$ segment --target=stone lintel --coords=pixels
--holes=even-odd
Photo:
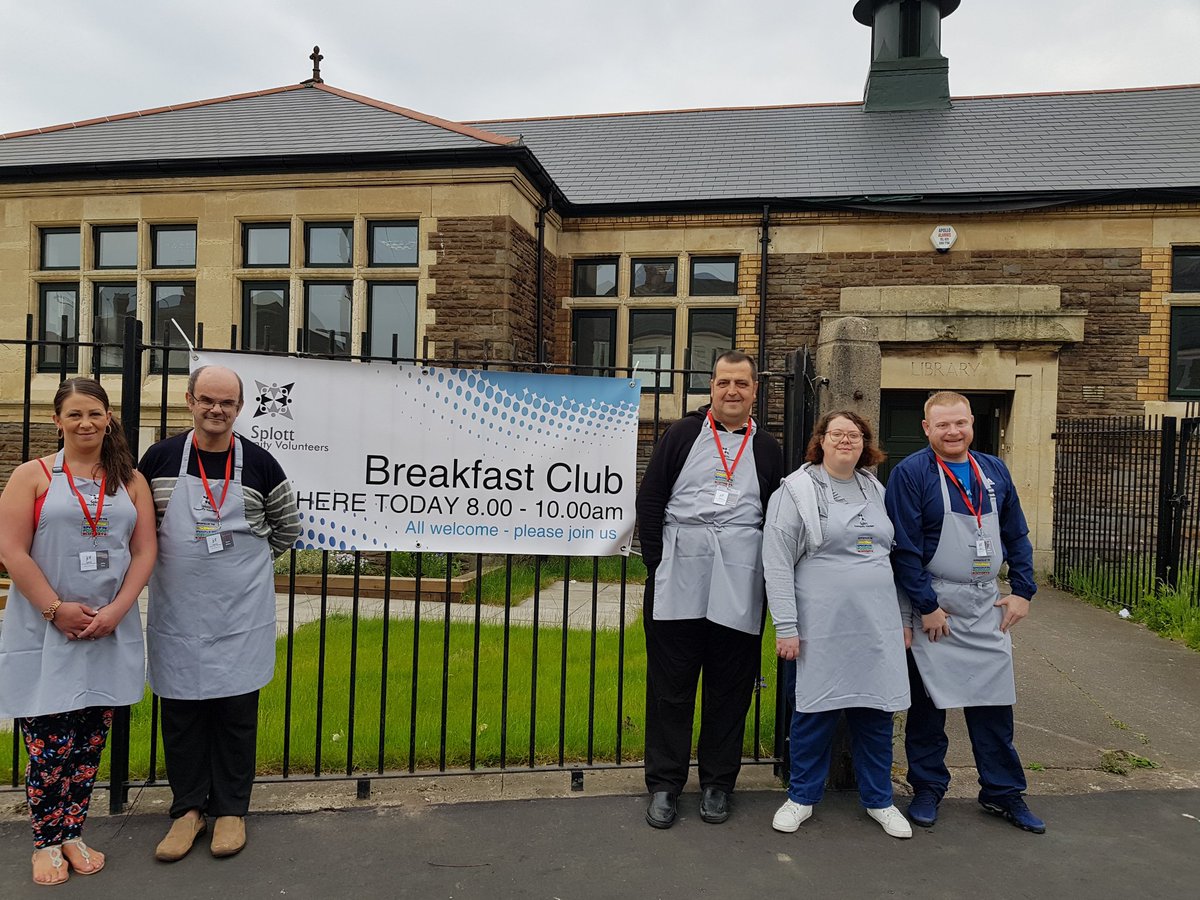
[[[902,285],[843,288],[840,293],[840,309],[844,314],[865,311],[932,312],[1005,312],[1051,311],[1060,309],[1061,289],[1056,285],[928,285],[918,286]]]
[[[1084,322],[1088,313],[1082,310],[971,312],[901,312],[857,310],[856,316],[873,323],[878,333],[878,340],[883,343],[928,342],[1029,342],[1061,345],[1080,342],[1084,339]],[[821,313],[819,343],[831,339],[827,330],[846,315],[839,310]]]

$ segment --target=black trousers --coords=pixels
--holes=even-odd
[[[963,710],[979,777],[981,802],[1001,801],[1023,794],[1027,787],[1023,766],[1014,745],[1015,728],[1013,706],[974,706]],[[906,719],[905,746],[908,765],[907,780],[914,790],[931,789],[939,798],[944,797],[952,777],[945,763],[949,743],[945,730],[946,710],[936,708],[929,697],[911,650],[907,654],[910,683],[911,703]]]
[[[174,794],[169,816],[177,818],[194,808],[210,816],[245,816],[248,811],[255,770],[259,691],[237,696],[200,700],[177,700],[161,698],[161,725],[168,781]]]
[[[645,751],[645,778],[648,791],[681,794],[688,778],[697,686],[703,674],[700,735],[696,751],[701,786],[732,792],[740,770],[746,717],[759,671],[761,635],[751,635],[704,619],[653,620],[652,573],[649,575],[643,614],[647,656],[647,685]]]

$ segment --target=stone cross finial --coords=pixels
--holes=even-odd
[[[314,46],[313,51],[309,58],[312,60],[313,64],[311,83],[323,83],[320,73],[320,62],[324,58],[320,51],[319,46]]]

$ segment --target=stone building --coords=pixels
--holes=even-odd
[[[31,314],[36,336],[89,343],[115,339],[124,316],[137,313],[154,343],[182,343],[170,320],[208,346],[386,356],[572,362],[587,367],[707,367],[716,351],[736,345],[776,368],[790,349],[818,343],[823,328],[845,314],[867,318],[877,327],[883,358],[880,434],[895,458],[921,445],[920,406],[930,389],[953,388],[973,396],[979,445],[1006,457],[1026,500],[1041,569],[1049,563],[1056,416],[1160,413],[1200,392],[1200,207],[1200,86],[951,99],[940,28],[959,0],[859,0],[853,16],[871,29],[872,58],[864,102],[455,123],[334,88],[314,76],[297,85],[0,136],[0,338],[21,338]],[[34,362],[33,419],[42,422],[60,370],[119,370],[117,349],[45,349]],[[170,398],[182,398],[185,360],[154,352],[144,361],[144,415],[154,417],[167,376]],[[24,376],[13,348],[0,345],[0,421],[20,421]],[[670,419],[706,381],[643,377],[644,394]],[[3,463],[16,452],[6,430]]]

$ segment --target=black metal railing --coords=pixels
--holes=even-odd
[[[397,575],[400,553],[289,552],[278,575],[279,629],[277,677],[264,691],[260,716],[260,781],[356,779],[362,795],[371,778],[538,770],[571,772],[574,783],[588,769],[640,767],[644,698],[644,645],[640,636],[640,560],[431,554],[411,554],[411,575]],[[139,322],[127,318],[123,345],[35,339],[31,316],[23,339],[0,339],[0,354],[24,354],[15,369],[24,373],[20,423],[21,459],[53,449],[53,431],[35,429],[33,407],[46,404],[54,386],[73,374],[90,374],[107,386],[135,454],[142,424],[156,423],[157,438],[165,437],[182,407],[185,346],[144,344]],[[110,738],[109,779],[114,812],[126,801],[129,788],[161,782],[158,700],[148,693],[141,703],[120,713]],[[761,372],[757,421],[782,439],[789,462],[804,450],[814,406],[812,367],[806,352],[791,355],[785,371]],[[746,762],[779,764],[786,711],[775,654],[767,652],[747,729]],[[678,388],[674,393],[644,392],[638,469],[671,419],[706,402],[708,395],[688,392],[692,377],[709,373],[665,367],[641,370],[651,386],[667,375]],[[456,343],[448,359],[400,359],[394,341],[391,358],[352,356],[347,359],[635,378],[634,369],[461,357]],[[21,787],[24,750],[13,727],[8,767],[7,790]],[[143,359],[154,352],[161,385],[149,398]],[[336,594],[339,565],[350,569],[349,596]],[[111,359],[120,346],[122,371],[102,371],[101,358]],[[602,615],[602,595],[615,594],[610,615]],[[312,577],[297,570],[315,558],[320,564]],[[197,347],[205,348],[203,324],[196,325]],[[228,348],[238,348],[236,326],[229,331]],[[551,593],[547,581],[552,571],[562,583]],[[47,357],[58,363],[51,371],[37,363]]]
[[[1110,603],[1132,607],[1160,587],[1189,590],[1194,602],[1200,594],[1200,580],[1197,576],[1200,533],[1200,418],[1126,416],[1059,421],[1055,435],[1056,476],[1054,506],[1054,579],[1059,585]]]

